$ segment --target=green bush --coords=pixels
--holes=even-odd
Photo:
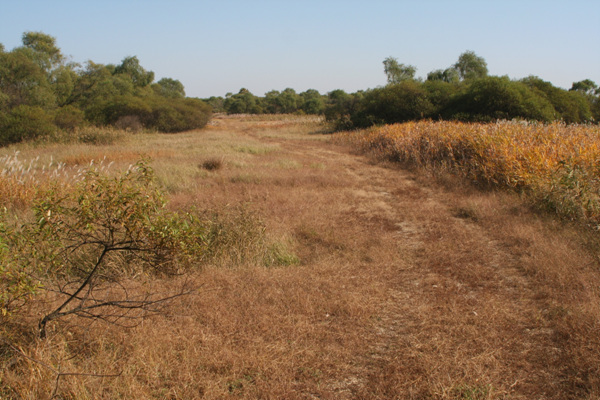
[[[530,76],[522,80],[523,83],[547,99],[552,105],[556,111],[554,119],[560,119],[568,123],[582,123],[592,121],[593,115],[590,104],[587,100],[585,95],[577,91],[569,91],[553,86],[551,83],[534,76]]]
[[[4,321],[11,317],[12,313],[27,303],[30,298],[35,295],[39,288],[39,284],[33,277],[28,268],[23,268],[29,258],[28,247],[29,243],[27,238],[23,236],[20,228],[13,223],[7,223],[7,210],[0,211],[0,322]]]
[[[104,118],[104,123],[113,125],[121,118],[125,116],[137,116],[142,121],[148,121],[152,113],[152,107],[146,99],[132,96],[120,96],[115,98],[112,102],[104,107],[102,111]]]
[[[350,114],[350,118],[354,127],[366,127],[375,124],[386,124],[402,122],[421,119],[429,117],[434,108],[432,104],[428,98],[428,94],[419,82],[407,80],[397,84],[389,85],[366,92],[356,112]]]
[[[14,108],[0,119],[0,145],[6,145],[23,141],[49,136],[56,131],[56,126],[54,125],[52,116],[41,107],[21,105]]]
[[[155,101],[151,114],[146,121],[147,127],[163,132],[171,133],[203,128],[209,121],[212,111],[211,107],[199,99],[171,99],[168,101]]]
[[[72,105],[67,105],[69,106],[61,107],[56,113],[54,119],[54,124],[61,129],[68,131],[73,131],[78,128],[84,125],[85,121],[85,115],[83,111]]]
[[[529,120],[535,120],[547,122],[554,120],[556,115],[555,109],[548,100],[531,89],[521,82],[513,81],[506,77],[487,77],[473,81],[459,93],[452,97],[448,105],[442,113],[447,119],[462,119],[472,121],[484,122],[502,119],[513,119],[517,118]]]
[[[58,185],[42,193],[33,206],[33,222],[22,226],[7,222],[6,212],[0,216],[0,321],[7,318],[40,291],[49,291],[58,297],[60,305],[46,311],[40,321],[40,336],[45,337],[48,322],[70,315],[108,320],[140,311],[152,310],[155,305],[172,296],[162,297],[150,292],[140,294],[138,289],[134,299],[125,283],[154,274],[178,274],[191,267],[208,262],[231,265],[247,262],[265,263],[267,253],[273,253],[266,243],[264,225],[256,215],[242,208],[218,213],[198,211],[181,213],[168,211],[162,192],[155,183],[153,171],[143,160],[124,173],[115,177],[102,174],[94,166],[85,171],[83,179],[73,187],[65,188]]]

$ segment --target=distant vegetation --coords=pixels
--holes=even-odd
[[[224,97],[211,97],[203,100],[185,97],[184,85],[177,80],[166,77],[154,83],[154,73],[143,68],[135,56],[125,57],[119,65],[103,65],[89,61],[82,65],[68,61],[57,46],[53,37],[40,32],[25,32],[22,39],[23,45],[7,52],[0,44],[0,145],[51,136],[57,133],[64,138],[86,126],[112,126],[120,129],[136,131],[146,129],[168,132],[177,132],[204,127],[213,111],[231,114],[322,114],[339,129],[352,129],[385,124],[427,119],[472,122],[487,122],[512,119],[543,122],[562,121],[568,123],[597,123],[600,119],[600,88],[590,79],[574,82],[570,90],[558,88],[534,75],[515,81],[505,76],[489,76],[486,60],[471,51],[465,51],[451,67],[430,71],[425,79],[415,77],[416,67],[400,63],[391,56],[383,61],[388,85],[353,93],[337,89],[323,95],[313,88],[299,94],[292,88],[271,91],[259,97],[243,87],[237,94],[229,93]]]
[[[426,80],[415,78],[416,67],[399,63],[395,58],[389,57],[383,63],[388,85],[351,94],[338,89],[323,95],[314,89],[298,94],[292,89],[267,92],[264,97],[256,96],[246,89],[242,89],[236,94],[229,93],[224,97],[212,97],[206,100],[216,112],[261,114],[266,113],[290,113],[323,114],[340,129],[361,128],[376,125],[426,119],[472,122],[485,122],[514,119],[545,122],[562,121],[569,123],[587,123],[600,121],[600,88],[589,79],[573,83],[571,90],[558,88],[536,76],[513,80],[505,76],[489,76],[486,61],[470,50],[462,54],[454,65],[428,73]]]
[[[149,129],[164,132],[175,132],[204,127],[210,118],[211,108],[199,99],[185,97],[184,86],[176,79],[164,78],[154,83],[154,73],[143,68],[135,56],[125,57],[119,65],[104,65],[88,61],[83,65],[68,61],[56,44],[55,38],[41,32],[25,32],[22,38],[22,46],[7,52],[0,43],[0,146],[7,144],[59,134],[68,135],[79,129],[89,125],[104,126],[108,125],[127,130]]]

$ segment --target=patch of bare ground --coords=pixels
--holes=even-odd
[[[260,119],[222,118],[204,136],[228,153],[220,154],[221,168],[208,172],[196,166],[215,155],[205,149],[200,159],[187,155],[199,171],[182,169],[185,181],[173,186],[171,207],[227,207],[243,204],[263,217],[268,237],[284,245],[300,259],[297,264],[266,267],[260,263],[232,266],[205,266],[191,278],[201,288],[197,295],[181,298],[169,305],[166,315],[149,318],[131,330],[99,323],[81,327],[77,321],[57,329],[52,339],[29,348],[27,354],[64,370],[119,372],[118,378],[77,376],[62,378],[60,391],[74,398],[109,398],[212,399],[235,398],[292,399],[592,399],[600,397],[600,275],[594,251],[577,229],[531,213],[518,197],[506,193],[480,192],[451,178],[435,179],[428,174],[375,163],[317,135],[307,135],[315,126],[300,127],[292,121],[264,125]],[[48,398],[55,386],[52,374],[30,363],[39,373],[26,381],[5,372],[3,383],[28,385],[37,398]],[[206,144],[201,135],[185,138],[187,152]],[[173,160],[156,159],[157,168]],[[161,143],[163,151],[170,152],[168,143]],[[28,360],[15,361],[23,367]],[[227,142],[218,141],[221,133]]]

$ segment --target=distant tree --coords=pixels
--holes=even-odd
[[[265,111],[270,114],[274,114],[281,113],[281,105],[279,99],[281,93],[276,90],[271,90],[265,94],[263,101],[265,106]]]
[[[48,72],[62,64],[65,58],[56,44],[56,39],[49,35],[39,32],[25,32],[22,37],[22,42],[24,47],[33,51],[35,61],[39,64],[41,68]]]
[[[486,77],[488,73],[487,65],[486,61],[481,57],[477,56],[473,51],[466,51],[460,55],[458,60],[453,67],[458,71],[459,77],[463,80],[468,80]]]
[[[578,90],[574,90],[568,91],[554,86],[549,82],[545,81],[538,77],[534,76],[530,76],[521,80],[526,85],[540,93],[551,102],[556,112],[554,119],[560,119],[568,123],[578,123],[590,121],[592,118],[591,104],[589,97]]]
[[[428,73],[427,77],[427,81],[441,81],[451,83],[457,83],[460,79],[458,71],[452,67],[444,70],[438,69]]]
[[[522,82],[512,81],[507,77],[499,77],[493,76],[474,80],[459,93],[453,97],[445,112],[447,118],[471,121],[494,121],[500,119],[512,119],[517,118],[529,120],[548,121],[554,120],[556,112],[550,101],[538,92],[532,90]]]
[[[281,93],[278,98],[282,113],[293,113],[298,110],[302,99],[295,91],[294,89],[290,88],[285,88]]]
[[[443,80],[431,80],[429,79],[423,83],[423,88],[427,93],[427,98],[433,107],[431,114],[431,118],[440,118],[444,110],[450,102],[452,98],[459,90],[459,86],[454,83],[450,83]]]
[[[0,118],[0,146],[20,142],[50,135],[54,132],[56,128],[53,122],[52,116],[45,110],[39,106],[19,105],[11,110],[2,118]]]
[[[244,113],[259,114],[263,112],[263,109],[258,98],[251,93],[248,89],[242,88],[237,94],[229,96],[225,99],[224,104],[225,111],[229,114],[237,114]]]
[[[4,93],[8,97],[7,106],[10,108],[22,105],[37,106],[49,109],[56,106],[56,98],[51,87],[48,71],[44,69],[44,64],[41,60],[40,54],[30,48],[22,47],[18,47],[11,51],[4,53],[0,53],[0,91]]]
[[[224,103],[224,98],[219,96],[211,96],[210,98],[204,99],[203,100],[204,102],[212,107],[212,112],[215,113],[225,112]]]
[[[156,83],[152,85],[154,92],[160,96],[168,98],[181,98],[185,97],[185,93],[184,86],[180,81],[174,79],[168,78],[163,78]]]
[[[143,87],[149,85],[153,82],[154,78],[154,72],[150,71],[146,71],[140,64],[138,58],[135,56],[131,56],[123,59],[121,64],[114,69],[114,74],[123,74],[129,76],[133,82],[136,87]]]
[[[77,81],[75,82],[73,92],[65,104],[72,104],[83,110],[87,120],[94,124],[105,124],[109,123],[104,112],[106,108],[119,96],[133,96],[134,86],[132,81],[129,76],[121,74],[113,75],[114,69],[108,66],[88,61],[84,69],[79,71]]]
[[[409,65],[402,64],[398,63],[398,60],[392,57],[388,57],[383,61],[384,67],[384,71],[387,77],[388,84],[396,84],[408,80],[414,80],[415,75],[416,71],[416,67]]]
[[[56,102],[59,107],[67,105],[75,88],[75,85],[78,79],[77,73],[75,69],[76,65],[61,65],[53,71],[50,78],[50,82],[53,91],[56,97]]]
[[[385,124],[403,122],[413,120],[417,120],[430,117],[431,112],[435,109],[428,98],[428,94],[424,88],[423,84],[415,81],[407,80],[398,84],[388,85],[384,87],[375,89],[365,92],[362,99],[355,109],[350,112],[350,118],[353,127],[366,127],[375,124]]]
[[[301,109],[307,114],[320,114],[324,111],[325,103],[324,98],[317,90],[313,89],[309,89],[306,91],[299,94],[303,100]]]
[[[360,94],[347,94],[344,90],[338,89],[328,93],[324,114],[327,121],[334,122],[336,129],[348,129],[352,127],[352,124],[350,120],[350,115],[355,112],[355,107],[360,101]]]
[[[589,79],[586,79],[581,81],[575,82],[572,84],[571,91],[577,91],[587,95],[598,95],[599,93],[598,92],[599,88],[595,83],[595,82]]]

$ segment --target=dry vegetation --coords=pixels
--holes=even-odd
[[[107,166],[109,173],[120,171],[144,156],[150,156],[159,182],[167,194],[169,211],[200,209],[221,217],[223,232],[254,232],[259,242],[244,240],[234,234],[222,238],[230,244],[209,260],[199,259],[186,275],[145,280],[157,293],[170,293],[184,282],[199,291],[167,303],[160,314],[139,318],[132,327],[69,317],[53,325],[45,340],[36,338],[35,321],[52,296],[42,297],[10,320],[0,346],[0,398],[130,399],[260,398],[279,399],[589,399],[600,398],[600,277],[595,234],[542,215],[535,215],[524,201],[509,192],[480,191],[450,174],[411,170],[355,154],[342,145],[331,143],[317,119],[254,117],[217,117],[205,130],[172,136],[153,134],[125,135],[116,144],[80,144],[19,147],[18,160],[35,176],[63,164],[72,177],[92,160]],[[36,191],[6,174],[1,179],[29,189],[16,200],[9,189],[2,192],[3,206],[21,213]],[[13,160],[15,148],[8,148],[4,160]]]
[[[568,125],[561,123],[543,124],[503,121],[492,124],[469,124],[453,122],[433,122],[429,121],[389,125],[343,136],[343,140],[348,140],[379,158],[402,162],[411,165],[449,171],[476,183],[499,188],[510,188],[527,194],[540,206],[557,212],[560,216],[582,220],[595,228],[600,226],[600,169],[600,127],[596,125]]]

